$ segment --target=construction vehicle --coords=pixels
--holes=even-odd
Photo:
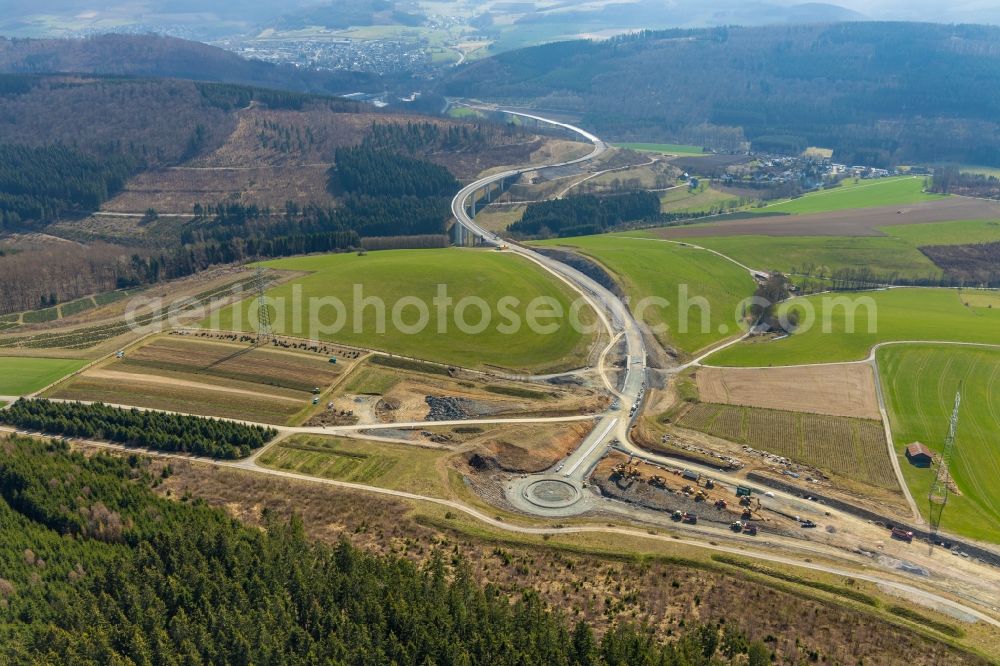
[[[682,520],[683,516],[682,512],[678,510],[674,510],[671,515],[671,519],[675,521],[679,521]]]
[[[658,475],[653,475],[648,480],[648,484],[655,487],[662,488],[666,488],[666,481],[665,477]]]
[[[909,531],[897,526],[892,528],[891,533],[892,538],[904,541],[908,543],[912,542],[914,536],[912,531]]]
[[[714,504],[715,508],[722,510],[724,510],[728,507],[728,503],[723,499],[718,499]]]
[[[711,490],[715,488],[715,484],[714,480],[710,478],[706,478],[705,484],[705,488],[709,490]]]
[[[634,479],[641,479],[642,475],[637,466],[630,461],[626,462],[620,463],[613,468],[611,478],[614,480],[619,480],[630,481]]]
[[[682,522],[689,524],[697,524],[698,518],[696,514],[689,512],[685,512],[682,517]]]
[[[758,533],[758,527],[754,524],[750,523],[746,523],[743,530],[743,533],[752,536],[756,536]]]
[[[708,499],[708,495],[702,490],[698,490],[695,495],[694,499],[699,502],[704,501]]]
[[[742,531],[744,527],[743,522],[738,520],[731,523],[730,528],[733,531],[738,533]]]
[[[743,510],[741,517],[745,520],[748,520],[752,518],[752,513],[751,509],[748,507]]]
[[[693,486],[689,485],[687,485],[683,487],[682,491],[683,493],[688,495],[693,494],[694,490]]]
[[[701,476],[700,473],[691,470],[685,469],[681,475],[684,479],[692,481],[696,483],[700,480]]]

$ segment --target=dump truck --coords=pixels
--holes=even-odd
[[[897,526],[892,528],[891,533],[892,538],[904,541],[908,543],[912,542],[914,536],[912,531],[909,531]]]

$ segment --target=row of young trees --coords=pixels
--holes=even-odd
[[[614,196],[604,197],[584,195],[537,202],[528,205],[521,219],[507,227],[510,232],[519,236],[571,236],[601,233],[624,223],[657,218],[660,214],[660,199],[655,193],[643,191]]]
[[[88,438],[165,451],[189,453],[223,459],[235,459],[245,457],[253,450],[262,446],[277,434],[274,429],[200,417],[120,408],[97,403],[93,404],[55,402],[43,399],[21,399],[0,413],[0,421],[14,426],[61,436]]]
[[[265,510],[263,530],[247,527],[203,503],[169,501],[148,488],[155,481],[142,458],[74,454],[65,444],[14,438],[0,463],[0,663],[191,664],[541,664],[559,666],[655,664],[659,666],[769,665],[773,656],[764,642],[750,641],[730,622],[689,627],[665,644],[644,627],[618,623],[599,637],[585,620],[571,624],[567,616],[547,607],[534,592],[481,585],[463,562],[461,552],[434,555],[422,566],[399,557],[369,555],[343,542],[334,547],[309,542],[300,519],[283,520]]]

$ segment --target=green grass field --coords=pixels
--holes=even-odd
[[[616,147],[643,152],[648,152],[683,155],[700,155],[704,154],[703,148],[698,146],[680,144],[658,143],[620,143],[612,144]]]
[[[6,357],[0,357],[0,395],[14,396],[30,394],[43,388],[63,377],[84,367],[89,361],[84,360],[23,357]]]
[[[938,245],[950,245],[984,243],[1000,241],[1000,221],[992,220],[961,220],[883,227],[879,230],[890,236],[903,240],[915,247]]]
[[[263,453],[258,459],[260,465],[328,479],[359,483],[441,497],[444,478],[438,474],[436,464],[443,456],[451,455],[450,451],[400,444],[310,435],[296,435],[278,443]]]
[[[478,110],[466,107],[454,107],[449,109],[448,113],[449,117],[463,119],[476,118],[480,118],[484,116],[484,114]]]
[[[568,288],[531,263],[509,253],[457,249],[378,251],[362,256],[351,254],[318,255],[266,262],[267,267],[311,273],[267,292],[272,301],[273,327],[276,333],[331,341],[468,367],[492,365],[518,369],[566,369],[583,365],[592,339],[570,324],[569,309],[574,296]],[[206,320],[203,325],[232,330],[251,330],[257,323],[255,298],[221,311],[217,321]],[[544,328],[528,326],[531,302],[539,296],[549,299],[568,315],[560,319],[544,318],[547,308],[536,309],[534,320]],[[444,285],[454,304],[437,306],[438,285]],[[487,316],[477,305],[462,302],[467,296],[485,299]],[[321,308],[313,299],[339,299],[343,309],[329,302]],[[416,301],[426,306],[427,323],[417,331],[422,315]],[[591,321],[595,315],[585,308],[581,318]],[[473,328],[459,329],[458,315]],[[366,304],[378,298],[383,305]],[[363,297],[354,303],[358,289]],[[521,325],[510,325],[517,318]]]
[[[962,381],[962,402],[951,473],[961,494],[951,494],[942,516],[943,529],[1000,544],[1000,447],[1000,350],[936,345],[903,345],[881,348],[878,353],[880,376],[886,394],[894,443],[898,451],[917,440],[940,453],[946,438],[956,390]],[[926,514],[929,507],[927,496],[935,474],[934,469],[916,468],[900,455],[904,476],[920,508]]]
[[[665,307],[649,307],[642,318],[652,326],[664,324],[670,329],[656,335],[664,345],[675,346],[683,352],[694,353],[737,332],[737,311],[740,301],[754,293],[754,284],[748,273],[734,264],[710,253],[670,243],[622,237],[613,234],[546,241],[544,245],[573,247],[594,258],[620,278],[634,312],[642,300],[649,297],[666,298],[670,304]],[[689,302],[697,298],[705,299],[709,307],[682,307],[681,288],[686,288]]]
[[[784,236],[736,236],[726,237],[692,238],[693,243],[719,251],[749,266],[762,270],[776,270],[787,273],[804,273],[829,276],[836,270],[844,268],[872,268],[880,274],[896,273],[905,278],[939,277],[942,271],[912,244],[905,240],[890,237]]]
[[[774,366],[847,361],[864,359],[878,342],[910,340],[917,341],[953,340],[960,342],[1000,344],[1000,310],[965,306],[957,290],[903,288],[883,291],[816,295],[786,302],[783,309],[795,308],[802,312],[814,311],[816,315],[814,325],[807,331],[799,332],[780,340],[753,340],[734,345],[708,358],[706,364],[724,366]],[[853,318],[854,330],[850,330],[849,323]],[[875,327],[870,331],[869,319]]]
[[[661,202],[661,211],[666,212],[693,212],[706,211],[714,205],[732,201],[734,205],[739,201],[731,195],[711,188],[692,190],[685,186],[681,186],[662,193],[660,198]]]
[[[910,204],[942,198],[942,195],[925,194],[923,190],[924,182],[923,178],[904,176],[884,179],[855,181],[846,179],[839,187],[807,194],[795,199],[783,201],[758,208],[751,209],[752,212],[767,213],[808,214],[850,209]]]

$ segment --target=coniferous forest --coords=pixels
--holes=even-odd
[[[660,201],[656,193],[643,191],[614,196],[602,197],[583,195],[537,202],[528,205],[520,221],[509,225],[509,232],[523,236],[540,236],[555,235],[563,237],[601,233],[624,223],[658,218],[660,211]]]
[[[118,408],[97,403],[91,404],[57,402],[41,399],[22,399],[4,410],[0,410],[0,421],[21,428],[57,435],[102,440],[163,451],[188,453],[224,459],[244,458],[254,449],[262,446],[277,434],[273,429],[214,419],[168,413]]]
[[[177,502],[157,497],[149,487],[157,482],[141,457],[86,456],[70,451],[66,444],[18,437],[0,441],[0,648],[1,663],[120,664],[525,664],[552,665],[593,664],[686,666],[771,663],[771,653],[764,643],[750,642],[728,623],[692,627],[671,644],[659,644],[645,628],[619,624],[598,638],[585,622],[570,623],[566,616],[545,606],[533,592],[509,594],[475,581],[457,553],[441,553],[422,567],[402,558],[369,555],[342,541],[336,548],[307,542],[301,522],[265,515],[266,530],[252,529],[201,503]]]

